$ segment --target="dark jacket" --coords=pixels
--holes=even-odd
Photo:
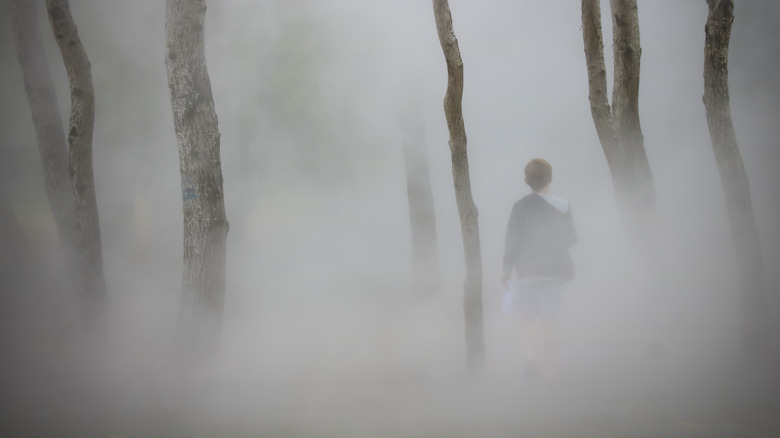
[[[511,212],[507,229],[504,260],[504,274],[508,277],[514,267],[519,278],[530,277],[548,277],[569,280],[574,276],[572,263],[568,249],[574,245],[577,239],[570,208],[566,207],[564,212],[555,207],[537,193],[531,193],[515,203]]]

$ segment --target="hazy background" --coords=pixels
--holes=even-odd
[[[733,392],[716,376],[738,359],[738,300],[731,237],[702,102],[705,1],[639,1],[642,49],[640,109],[645,145],[656,183],[664,255],[650,273],[638,268],[623,238],[606,163],[590,116],[579,2],[450,1],[465,70],[464,108],[473,194],[479,213],[484,275],[486,374],[480,394],[457,392],[465,374],[462,304],[463,252],[452,181],[447,130],[441,103],[446,87],[446,70],[429,1],[211,0],[207,14],[206,52],[221,136],[226,211],[229,223],[224,341],[218,382],[207,391],[190,393],[187,385],[165,387],[168,347],[175,322],[180,289],[182,220],[178,160],[164,64],[164,1],[72,0],[71,9],[92,66],[96,100],[94,170],[111,307],[109,333],[99,339],[80,335],[74,299],[61,289],[63,270],[56,231],[47,203],[32,122],[13,45],[8,5],[2,2],[0,108],[2,192],[33,251],[24,256],[3,228],[3,305],[4,379],[11,389],[2,400],[3,417],[17,419],[151,410],[194,405],[222,418],[310,425],[344,425],[357,415],[362,421],[393,422],[413,431],[423,422],[435,430],[467,421],[460,412],[483,412],[498,425],[517,420],[510,406],[536,399],[523,388],[518,325],[500,313],[500,276],[505,226],[513,202],[527,193],[521,169],[531,158],[544,157],[554,166],[553,193],[571,201],[580,241],[572,252],[578,278],[567,285],[561,329],[561,388],[585,400],[604,393],[603,409],[576,402],[571,411],[594,417],[620,409],[620,400],[682,401],[733,400]],[[779,6],[770,0],[737,2],[730,55],[731,103],[737,137],[748,174],[766,265],[774,328],[778,323],[780,177],[778,57],[780,53]],[[409,287],[410,241],[399,110],[415,98],[424,119],[435,204],[443,288],[434,296],[416,298]],[[65,122],[69,114],[68,78],[43,13],[41,29]],[[603,4],[605,54],[611,86],[611,23],[607,1]],[[647,340],[663,339],[668,355],[659,362],[644,355]],[[106,343],[111,354],[92,357],[96,343]],[[533,412],[556,413],[557,402]]]

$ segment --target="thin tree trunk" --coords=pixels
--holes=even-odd
[[[55,90],[49,67],[39,33],[38,22],[38,6],[36,2],[24,0],[11,0],[11,6],[15,45],[24,79],[25,89],[30,107],[40,155],[44,170],[45,189],[61,238],[73,231],[73,200],[68,172],[68,150]]]
[[[456,199],[460,218],[464,248],[466,271],[464,293],[465,333],[468,365],[470,370],[477,372],[481,371],[484,363],[484,347],[482,293],[482,266],[478,224],[478,211],[472,198],[467,151],[467,141],[462,111],[463,77],[463,65],[459,50],[458,42],[453,29],[450,9],[447,0],[433,0],[434,13],[439,39],[443,50],[448,72],[448,84],[444,102],[444,109],[450,136],[449,144],[451,152],[452,168]]]
[[[220,149],[220,135],[205,58],[204,39],[206,0],[166,0],[166,63],[176,137],[179,152],[182,187],[184,229],[183,242],[184,254],[183,287],[180,304],[177,343],[176,347],[178,358],[198,362],[215,353],[218,347],[221,333],[225,287],[226,244],[228,228],[224,205]]]
[[[651,239],[654,225],[655,203],[655,191],[651,172],[645,150],[639,117],[638,102],[641,51],[636,0],[611,0],[613,20],[614,77],[613,104],[611,110],[607,96],[607,85],[601,26],[600,0],[582,0],[582,25],[589,84],[591,110],[597,133],[611,173],[618,208],[629,237],[640,246],[645,246]]]
[[[424,128],[418,102],[412,97],[410,103],[402,114],[402,136],[411,231],[413,284],[416,291],[422,294],[432,294],[436,292],[439,278],[437,241],[434,202],[431,186]]]
[[[73,195],[68,168],[68,148],[59,110],[56,93],[43,45],[40,38],[38,6],[36,2],[24,0],[11,0],[11,8],[15,45],[20,64],[37,140],[39,153],[43,167],[44,185],[51,210],[57,227],[68,269],[69,280],[74,281],[79,277],[78,257],[76,251],[78,239],[74,211]]]
[[[713,150],[723,186],[727,211],[734,243],[741,284],[743,331],[743,340],[746,353],[761,354],[767,351],[770,331],[767,310],[768,301],[760,242],[750,195],[749,183],[737,142],[730,111],[728,80],[728,53],[733,17],[734,2],[730,0],[707,0],[709,12],[705,30],[704,94],[703,98]]]
[[[620,154],[619,144],[617,143],[613,126],[611,111],[607,95],[607,80],[605,62],[603,52],[603,44],[601,22],[601,10],[599,0],[582,0],[582,25],[585,51],[589,86],[589,97],[592,114],[598,137],[601,143],[612,174],[614,184],[615,170],[618,166],[616,159]]]
[[[95,324],[102,311],[106,296],[106,287],[103,268],[101,238],[93,175],[92,142],[94,123],[94,95],[91,72],[91,65],[78,35],[77,28],[71,14],[67,0],[46,0],[49,20],[61,53],[69,79],[71,95],[71,111],[68,135],[69,169],[77,230],[76,243],[78,255],[80,290],[83,295],[82,305],[83,315],[88,324]]]
[[[614,129],[622,149],[621,172],[622,204],[636,215],[632,221],[642,237],[648,240],[653,225],[655,210],[655,190],[652,176],[644,145],[644,140],[640,123],[638,99],[639,92],[641,52],[637,0],[611,0],[613,24],[614,80],[612,105]]]

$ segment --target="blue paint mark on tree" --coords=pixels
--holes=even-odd
[[[185,201],[193,199],[197,197],[197,195],[196,191],[192,188],[184,188],[182,191],[183,200]]]

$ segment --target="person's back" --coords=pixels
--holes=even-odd
[[[509,220],[504,260],[505,270],[515,268],[518,278],[534,277],[539,278],[554,278],[568,280],[573,279],[573,266],[568,250],[577,241],[571,213],[567,201],[536,192],[532,192],[515,203]]]

